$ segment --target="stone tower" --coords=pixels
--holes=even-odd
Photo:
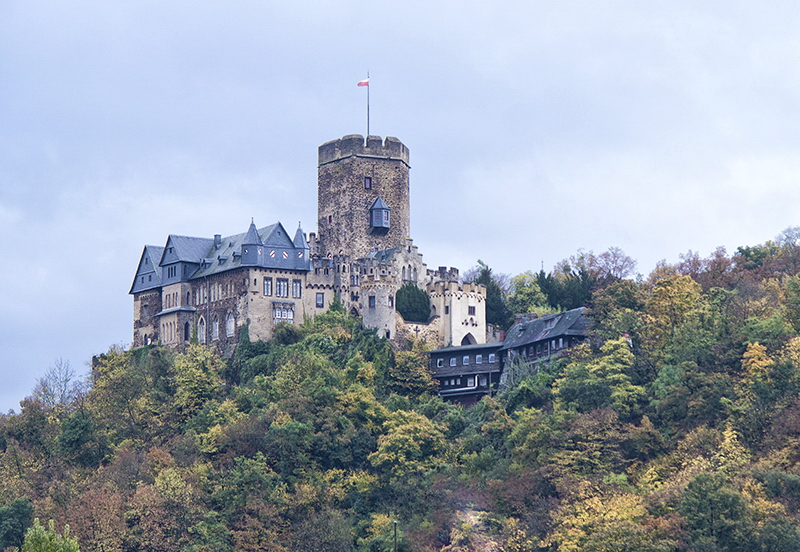
[[[361,135],[348,135],[321,145],[318,151],[318,229],[322,247],[321,255],[346,255],[353,259],[361,258],[376,250],[404,247],[410,235],[409,194],[409,151],[397,138],[387,137],[382,141],[380,137],[370,135],[366,139]]]

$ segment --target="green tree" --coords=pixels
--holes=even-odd
[[[177,390],[174,399],[174,405],[182,416],[189,416],[202,407],[204,402],[217,396],[221,390],[223,383],[220,374],[223,364],[220,358],[209,349],[201,345],[190,345],[187,350],[176,358],[174,366],[174,379]]]
[[[411,351],[401,351],[395,354],[395,364],[389,368],[389,390],[402,394],[416,396],[433,391],[437,387],[428,367],[429,359],[423,343],[419,342],[413,342]]]
[[[0,550],[4,550],[8,547],[14,546],[17,547],[22,544],[26,529],[30,525],[33,508],[29,499],[25,498],[21,498],[14,501],[7,506],[0,508]]]
[[[478,265],[471,272],[475,272],[474,283],[485,285],[487,290],[486,301],[486,322],[502,329],[507,329],[514,320],[506,304],[506,295],[492,269],[482,261],[478,260]],[[469,277],[465,274],[465,278]]]
[[[628,417],[635,413],[646,394],[644,388],[633,384],[629,374],[635,359],[627,340],[622,337],[615,340],[608,340],[601,348],[599,356],[586,355],[587,348],[583,346],[584,355],[578,351],[573,361],[568,364],[562,377],[555,381],[553,392],[556,397],[556,404],[564,409],[575,409],[582,412],[611,405],[623,417]]]
[[[79,552],[79,545],[77,539],[70,537],[68,524],[64,528],[63,535],[56,532],[54,521],[50,520],[47,528],[43,527],[40,523],[37,517],[26,533],[20,552]]]
[[[430,301],[427,293],[412,282],[407,282],[396,292],[396,309],[403,317],[408,322],[426,322],[430,316]]]
[[[508,309],[511,314],[532,313],[543,314],[552,310],[547,307],[547,299],[539,286],[535,273],[528,271],[511,278],[513,292],[508,298]]]
[[[745,500],[740,493],[728,485],[726,478],[722,475],[702,473],[690,481],[681,499],[678,509],[684,519],[691,536],[700,549],[730,551],[748,549],[746,545],[749,522]]]

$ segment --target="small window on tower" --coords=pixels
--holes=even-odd
[[[332,222],[332,215],[328,215],[328,224],[331,224]]]
[[[372,178],[370,177],[364,177],[364,188],[369,190],[370,189],[372,188]]]

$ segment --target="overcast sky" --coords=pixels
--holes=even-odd
[[[412,235],[430,268],[445,264],[466,270],[480,258],[497,271],[511,274],[551,267],[581,248],[599,253],[616,246],[638,261],[638,271],[646,275],[661,258],[673,263],[691,249],[707,257],[717,246],[759,245],[800,222],[800,10],[791,2],[750,1],[460,2],[292,1],[115,1],[1,0],[0,5],[0,235],[4,250],[0,274],[0,413],[15,408],[57,358],[84,373],[92,356],[132,339],[132,298],[127,294],[144,244],[163,245],[169,233],[207,237],[245,232],[252,216],[259,227],[280,221],[292,232],[300,221],[305,231],[316,231],[316,147],[329,140],[366,130],[365,89],[355,85],[370,72],[371,134],[397,136],[411,151]]]

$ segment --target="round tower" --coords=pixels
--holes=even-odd
[[[386,249],[404,246],[410,236],[409,181],[409,151],[397,138],[387,137],[383,140],[377,136],[348,135],[320,146],[318,152],[318,229],[324,255],[348,255],[352,259],[364,257],[377,249]]]

